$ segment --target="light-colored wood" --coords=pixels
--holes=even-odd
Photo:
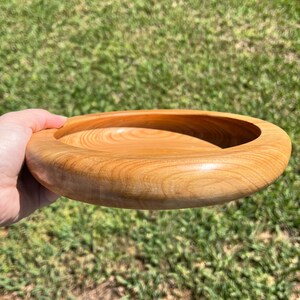
[[[45,130],[34,134],[27,147],[26,159],[29,169],[38,181],[52,191],[69,198],[103,206],[140,209],[175,209],[219,204],[232,200],[247,196],[269,185],[283,172],[288,163],[291,150],[291,143],[287,134],[280,128],[268,122],[250,117],[226,113],[188,110],[152,110],[148,111],[129,111],[94,114],[70,118],[62,128]]]

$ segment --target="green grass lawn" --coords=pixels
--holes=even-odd
[[[250,197],[221,206],[173,211],[142,211],[102,208],[62,198],[53,205],[37,212],[29,218],[8,228],[0,228],[0,298],[9,299],[16,297],[31,299],[102,299],[94,295],[102,293],[104,299],[166,299],[295,299],[300,298],[300,94],[300,4],[299,0],[225,1],[129,1],[0,0],[0,113],[27,108],[40,107],[68,116],[105,111],[134,109],[179,108],[225,111],[258,117],[279,125],[290,135],[293,143],[292,157],[286,171],[274,184]]]

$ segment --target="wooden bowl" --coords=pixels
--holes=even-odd
[[[196,207],[218,204],[247,196],[265,187],[275,180],[285,169],[289,160],[291,149],[291,143],[287,134],[277,126],[262,120],[234,114],[216,112],[185,110],[151,110],[149,111],[131,111],[102,113],[73,117],[60,129],[51,129],[38,132],[33,135],[28,145],[26,156],[27,164],[34,177],[43,185],[54,192],[69,198],[103,206],[140,209],[172,209]]]

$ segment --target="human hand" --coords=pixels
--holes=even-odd
[[[31,214],[37,209],[50,204],[56,200],[59,196],[50,191],[37,182],[26,167],[25,160],[25,152],[27,144],[33,133],[48,128],[59,128],[64,124],[67,118],[62,116],[55,115],[41,109],[30,109],[16,112],[12,112],[5,114],[0,117],[0,226],[5,226],[14,223]]]

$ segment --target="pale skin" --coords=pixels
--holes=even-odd
[[[45,110],[39,109],[30,109],[16,112],[12,112],[5,114],[0,117],[0,226],[8,226],[28,216],[38,209],[54,202],[60,196],[50,191],[37,182],[26,167],[25,158],[25,153],[27,144],[32,134],[38,131],[50,128],[58,128],[64,125],[67,118],[65,117],[52,114]]]

